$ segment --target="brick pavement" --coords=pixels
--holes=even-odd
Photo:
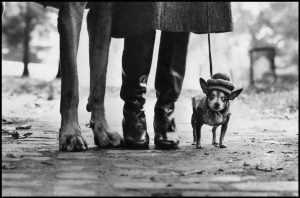
[[[88,151],[80,153],[67,153],[58,151],[57,131],[59,126],[58,105],[38,119],[27,122],[33,127],[25,132],[34,133],[27,138],[14,140],[2,133],[2,196],[63,196],[67,195],[80,196],[112,195],[121,196],[135,195],[154,196],[166,196],[170,195],[181,196],[298,196],[298,136],[297,126],[288,129],[284,126],[295,124],[295,120],[283,120],[269,119],[262,125],[257,125],[258,121],[254,119],[244,122],[244,115],[235,114],[228,133],[225,139],[229,147],[225,149],[219,149],[210,145],[211,137],[210,129],[204,127],[203,150],[196,150],[191,144],[192,138],[189,120],[190,111],[189,98],[183,98],[177,105],[177,120],[181,142],[180,150],[168,151],[162,151],[153,149],[153,129],[151,125],[153,114],[152,106],[155,101],[151,98],[146,105],[146,110],[151,140],[150,150],[98,149],[93,145],[92,131],[84,126],[88,121],[89,114],[83,110],[84,104],[80,106],[80,118],[83,134],[90,146]],[[122,117],[121,110],[122,104],[112,96],[108,105],[114,104],[114,110],[107,111],[110,125],[116,131],[121,132],[120,121]],[[16,127],[12,124],[3,127]]]

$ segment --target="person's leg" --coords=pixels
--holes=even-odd
[[[122,85],[120,95],[125,102],[123,110],[123,120],[122,124],[123,128],[123,135],[125,143],[128,148],[149,148],[149,137],[147,133],[146,119],[144,111],[143,106],[145,102],[144,95],[146,92],[146,86],[151,66],[152,60],[153,50],[155,38],[155,29],[153,31],[130,37],[124,39],[124,48],[122,62],[123,71],[122,72]]]
[[[158,61],[156,74],[155,85],[157,100],[154,110],[155,111],[154,122],[154,127],[155,135],[154,142],[157,148],[167,149],[172,148],[176,148],[179,143],[179,139],[176,132],[176,128],[174,116],[174,112],[175,104],[180,94],[184,77],[185,71],[187,50],[189,38],[189,32],[162,32],[161,37]]]
[[[89,11],[87,18],[87,26],[89,37],[90,78],[90,92],[87,110],[91,112],[91,116],[90,125],[93,131],[94,135],[94,140],[95,144],[99,147],[116,146],[120,146],[123,140],[119,134],[114,132],[111,132],[107,123],[105,113],[104,102],[106,83],[107,66],[108,62],[109,49],[111,38],[111,32],[113,9],[113,2],[99,2],[93,4]]]

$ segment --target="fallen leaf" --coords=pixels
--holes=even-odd
[[[8,157],[11,158],[19,158],[13,154],[9,154],[11,153],[5,155]]]
[[[271,151],[273,150],[266,152],[268,153],[274,153],[276,151]]]
[[[31,125],[22,125],[17,127],[16,126],[16,130],[22,129],[20,130],[26,130],[31,129]]]
[[[2,164],[2,169],[7,170],[15,169],[18,167],[8,164]]]
[[[296,179],[292,177],[291,177],[286,180],[288,181],[296,181]]]
[[[13,129],[3,128],[2,129],[2,134],[6,134],[10,135],[15,132],[17,131]]]
[[[23,139],[28,137],[32,135],[34,133],[26,133],[19,139]]]
[[[233,163],[233,160],[231,159],[227,161],[225,162],[227,163]]]
[[[203,170],[196,170],[192,171],[187,171],[179,174],[182,176],[184,176],[196,174],[202,174],[203,172]]]
[[[54,164],[53,162],[46,161],[42,161],[41,164],[51,165],[55,165]]]
[[[285,143],[282,145],[285,145],[290,146],[294,144],[289,143]]]
[[[47,100],[53,100],[54,98],[54,96],[53,95],[49,95],[47,98]]]
[[[285,151],[287,152],[282,152],[280,153],[288,154],[292,154],[294,152],[289,151]]]
[[[152,192],[151,197],[182,197],[182,194],[179,192],[163,192],[161,193],[153,193]]]
[[[15,132],[11,134],[12,138],[17,139],[21,138],[20,137],[19,133],[17,132],[19,131],[15,131]]]
[[[210,154],[206,152],[203,154],[208,155]]]
[[[13,124],[13,121],[10,119],[6,119],[2,118],[2,123],[5,124]]]
[[[273,168],[262,168],[258,166],[256,166],[256,170],[268,172],[272,172]]]
[[[285,117],[288,121],[290,119],[289,116],[285,115]]]

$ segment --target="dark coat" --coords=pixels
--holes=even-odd
[[[155,29],[155,19],[156,3],[152,2],[146,2],[121,2],[115,3],[114,8],[114,13],[112,31],[112,37],[122,38],[143,33],[144,32],[150,31]]]
[[[121,3],[115,3],[112,36],[115,37],[126,37],[141,33],[155,29],[165,31],[182,32],[207,33],[207,2],[123,2]],[[211,28],[209,29],[214,33],[233,31],[233,26],[230,2],[208,2]]]
[[[230,2],[115,2],[114,5],[114,11],[112,31],[112,36],[118,38],[123,38],[139,34],[156,29],[164,31],[182,32],[207,33],[207,3],[209,3],[209,11],[211,27],[211,32],[215,33],[224,32],[228,32],[233,30],[233,26]],[[57,2],[38,2],[41,4],[58,8],[61,3]],[[88,2],[87,8],[97,5],[97,2]]]

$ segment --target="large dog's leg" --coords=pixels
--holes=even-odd
[[[86,4],[86,2],[62,2],[58,17],[58,29],[60,36],[60,49],[61,71],[61,98],[60,111],[62,118],[61,123],[61,127],[59,133],[59,146],[60,150],[75,151],[79,151],[87,149],[87,145],[85,141],[81,135],[80,127],[78,121],[78,112],[77,110],[79,101],[78,90],[77,58],[77,53],[78,49],[79,39],[83,15]]]
[[[5,4],[6,3],[2,2],[2,17],[5,9]]]
[[[94,141],[97,146],[101,147],[114,146],[112,147],[120,146],[123,142],[122,138],[118,133],[114,132],[110,132],[106,119],[105,113],[104,102],[106,82],[106,78],[108,59],[109,49],[111,38],[111,31],[113,6],[113,2],[101,2],[91,8],[88,14],[87,19],[89,37],[90,73],[90,91],[89,100],[87,106],[87,110],[91,112],[91,116],[90,125],[93,131],[94,135]]]

